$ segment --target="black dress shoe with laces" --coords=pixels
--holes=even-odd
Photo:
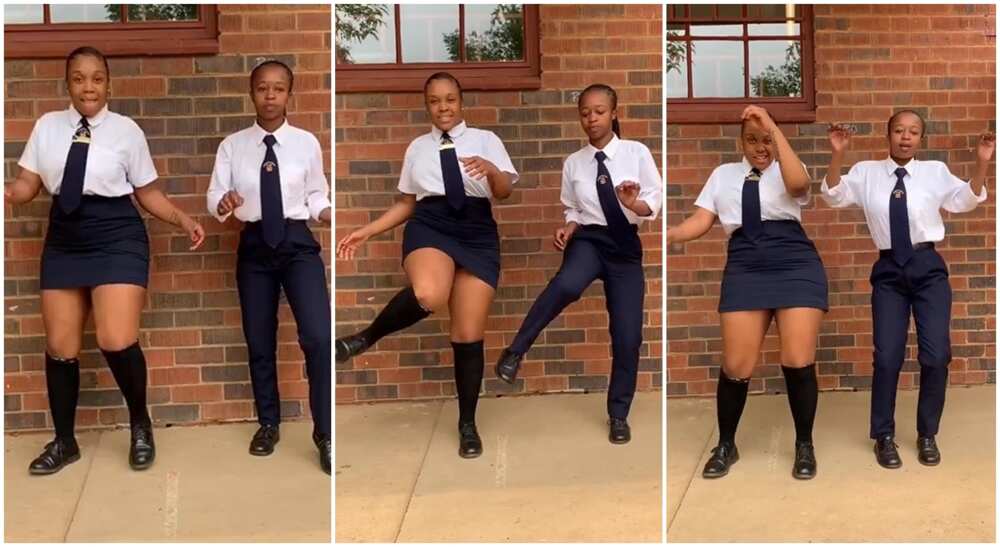
[[[60,439],[58,438],[46,444],[42,453],[29,464],[29,473],[33,475],[46,475],[56,473],[65,466],[80,459],[80,451],[75,439]]]
[[[514,384],[523,356],[522,354],[513,353],[510,349],[504,349],[495,367],[495,372],[498,378],[509,384]]]
[[[483,450],[482,443],[477,431],[475,423],[460,423],[459,426],[460,441],[459,454],[462,458],[475,458],[480,456]]]
[[[814,453],[814,448],[811,442],[802,441],[804,442],[796,442],[795,457],[792,473],[794,478],[802,480],[808,480],[816,477],[817,465]]]
[[[739,460],[739,453],[734,443],[729,442],[725,442],[718,445],[712,449],[712,455],[706,463],[703,472],[703,478],[717,478],[725,476],[729,472],[729,468]]]
[[[260,426],[254,435],[250,444],[249,449],[250,454],[258,456],[266,456],[273,453],[275,445],[279,442],[280,438],[279,429],[278,425],[265,424]]]
[[[885,468],[892,469],[901,467],[902,463],[897,450],[898,446],[895,442],[893,435],[885,435],[878,438],[874,446],[874,450],[878,464]]]
[[[331,440],[329,436],[323,435],[319,435],[314,432],[313,437],[314,442],[319,450],[320,464],[321,467],[324,472],[329,475],[331,474]]]
[[[131,439],[129,455],[129,465],[134,470],[141,470],[149,468],[152,464],[155,458],[155,447],[151,425],[145,424],[131,427]]]
[[[351,358],[362,353],[368,349],[369,345],[365,337],[360,334],[356,334],[336,339],[335,344],[335,359],[337,363],[345,362]]]
[[[933,436],[927,437],[922,436],[917,438],[918,461],[925,466],[937,466],[940,462],[940,453]]]
[[[625,418],[619,418],[611,417],[609,420],[609,441],[614,444],[623,444],[628,443],[631,439],[630,427]]]

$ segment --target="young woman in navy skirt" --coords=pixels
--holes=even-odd
[[[270,60],[257,65],[250,74],[250,95],[256,111],[256,124],[227,137],[219,147],[207,197],[208,210],[222,223],[232,214],[244,223],[237,254],[237,283],[259,427],[249,445],[249,453],[262,457],[271,454],[279,440],[280,406],[276,360],[279,294],[283,290],[295,319],[309,383],[309,404],[314,423],[312,438],[319,452],[321,470],[330,475],[331,429],[331,321],[329,292],[320,247],[306,223],[310,218],[330,225],[331,207],[319,141],[310,132],[291,126],[286,119],[286,105],[293,90],[294,76],[289,67],[279,61]]]
[[[627,418],[635,392],[642,336],[645,281],[642,265],[642,248],[638,233],[638,222],[654,219],[662,204],[662,182],[651,153],[643,143],[619,138],[616,90],[606,85],[594,84],[583,90],[577,99],[580,124],[589,141],[587,145],[567,158],[563,168],[561,200],[565,207],[566,225],[555,231],[554,246],[564,252],[560,270],[534,302],[511,345],[503,351],[495,368],[497,376],[508,383],[514,382],[522,360],[542,330],[597,279],[603,280],[611,337],[612,369],[607,398],[610,443],[625,444],[632,438]]]
[[[894,113],[887,123],[888,157],[882,160],[857,162],[845,176],[840,173],[851,132],[844,126],[832,126],[830,133],[832,153],[830,166],[822,186],[823,198],[832,207],[859,205],[863,209],[870,234],[880,253],[871,271],[874,357],[872,387],[870,430],[877,462],[888,469],[902,466],[894,438],[895,432],[894,411],[899,374],[904,362],[911,311],[916,324],[920,386],[917,411],[917,450],[919,463],[930,466],[937,465],[941,457],[935,440],[944,406],[949,364],[951,360],[950,327],[952,297],[947,266],[934,246],[946,236],[940,209],[958,213],[970,211],[987,199],[985,182],[996,141],[992,133],[982,134],[977,145],[975,170],[969,183],[955,177],[943,162],[914,158],[921,146],[926,126],[920,115],[911,109]]]
[[[95,48],[83,47],[70,52],[66,64],[67,89],[72,105],[66,110],[47,113],[37,121],[19,162],[21,169],[15,181],[4,189],[7,203],[22,204],[34,199],[43,185],[53,197],[41,263],[41,311],[46,333],[46,384],[56,437],[29,466],[30,474],[51,474],[81,457],[73,429],[80,382],[78,354],[82,347],[83,329],[89,315],[93,311],[97,342],[128,405],[131,427],[129,462],[133,469],[147,469],[156,458],[151,422],[146,405],[147,366],[138,341],[140,314],[145,301],[149,264],[149,246],[145,225],[130,196],[155,217],[181,228],[189,234],[195,250],[205,237],[201,226],[173,205],[153,182],[158,178],[143,132],[131,119],[107,110],[110,76],[106,58]]]
[[[717,393],[719,441],[704,468],[703,478],[716,478],[726,475],[739,456],[735,443],[737,427],[746,402],[749,381],[760,356],[762,343],[772,319],[777,323],[781,348],[781,361],[796,434],[793,476],[798,479],[813,479],[817,466],[811,438],[818,396],[818,388],[814,361],[816,344],[823,313],[828,309],[827,280],[819,254],[801,226],[801,207],[809,202],[809,175],[780,129],[764,109],[751,105],[742,112],[741,146],[744,157],[741,162],[724,164],[715,169],[695,203],[697,212],[676,227],[667,229],[667,243],[681,243],[697,239],[710,230],[717,216],[730,237],[719,306],[723,351]]]
[[[483,447],[475,425],[475,413],[483,376],[484,360],[483,339],[489,310],[497,287],[500,270],[499,237],[489,198],[506,199],[519,177],[500,139],[492,132],[466,126],[462,113],[462,91],[459,83],[450,73],[431,74],[424,86],[425,104],[432,126],[431,131],[414,139],[406,150],[398,187],[403,197],[376,220],[344,237],[338,244],[337,257],[351,260],[364,241],[406,222],[403,237],[403,267],[411,285],[396,294],[364,331],[336,340],[336,362],[343,362],[367,350],[384,336],[408,327],[433,313],[448,309],[451,317],[450,336],[454,354],[454,374],[459,403],[459,456],[466,458],[479,457]]]

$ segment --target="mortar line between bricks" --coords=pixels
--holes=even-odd
[[[683,504],[687,494],[696,478],[699,465],[703,459],[697,459],[693,469],[682,493],[676,509],[667,524],[667,541],[669,544],[669,531],[673,523],[682,510]],[[707,449],[711,443],[717,428],[717,424],[713,424],[709,434],[706,438],[702,451],[703,457]]]
[[[72,511],[70,518],[63,535],[62,543],[67,543],[68,536],[76,517],[80,504],[88,483],[90,474],[104,436],[104,431],[99,431],[97,441],[93,449],[93,453],[88,464],[78,497]]]
[[[393,539],[393,543],[398,543],[398,539],[401,532],[418,483],[423,471],[426,460],[428,454],[441,418],[441,414],[443,410],[444,401],[436,401],[438,407],[437,414],[434,420],[434,426],[431,430],[423,454],[422,454],[418,471],[415,477],[400,518],[399,525]]]

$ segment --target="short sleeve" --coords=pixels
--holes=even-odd
[[[37,174],[40,174],[38,151],[40,147],[41,129],[42,120],[39,119],[34,126],[20,158],[17,164],[22,168]]]
[[[519,175],[513,165],[503,143],[497,135],[492,132],[486,131],[485,146],[488,155],[487,159],[497,167],[501,171],[510,174],[512,178],[510,183],[515,184],[519,179]]]
[[[149,184],[156,180],[158,175],[144,134],[135,122],[128,120],[132,127],[132,136],[129,145],[129,155],[127,163],[127,179],[136,189]]]
[[[715,194],[716,188],[720,174],[719,172],[722,167],[721,165],[713,171],[695,202],[695,205],[718,215],[718,210],[715,201]]]
[[[206,203],[208,212],[220,222],[225,222],[233,212],[222,215],[217,213],[219,203],[226,193],[233,189],[232,178],[231,153],[231,139],[226,139],[219,145],[206,197]]]
[[[564,216],[567,223],[574,222],[578,224],[582,224],[582,218],[575,192],[570,167],[570,158],[566,159],[563,164],[560,200],[565,207]]]
[[[943,186],[947,189],[942,199],[941,207],[949,212],[956,213],[968,212],[974,209],[988,198],[985,182],[978,196],[972,192],[970,183],[957,177],[942,162],[938,167],[938,174],[937,178],[943,181]]]
[[[640,192],[638,198],[644,201],[650,208],[651,214],[641,218],[648,221],[656,218],[662,206],[663,192],[662,180],[654,159],[649,149],[644,145],[639,142],[639,172]]]
[[[413,157],[415,153],[415,145],[417,141],[415,140],[410,143],[406,150],[398,184],[397,186],[400,192],[407,194],[418,194],[419,190],[412,179]]]
[[[811,178],[807,185],[807,189],[805,193],[801,196],[794,196],[796,203],[801,207],[809,205],[811,198]],[[809,171],[807,166],[806,166],[803,161],[802,166],[808,176]]]
[[[830,189],[825,176],[821,186],[821,190],[824,201],[831,207],[836,208],[846,207],[858,203],[855,188],[860,188],[863,183],[864,178],[861,165],[859,163],[852,166],[846,175],[841,176],[839,183],[834,187]]]

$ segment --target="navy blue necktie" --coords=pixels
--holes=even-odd
[[[900,167],[895,170],[897,181],[890,197],[889,208],[891,246],[894,260],[902,267],[913,256],[914,252],[910,236],[908,217],[906,188],[904,182],[907,172],[905,168]]]
[[[281,189],[279,168],[275,152],[273,147],[277,140],[273,135],[269,134],[264,137],[263,141],[267,147],[264,160],[261,167],[260,178],[260,191],[263,235],[265,241],[271,248],[276,248],[284,238],[284,231],[285,227]]]
[[[597,151],[594,156],[598,163],[596,183],[596,187],[599,200],[610,234],[620,247],[625,248],[631,246],[630,229],[630,223],[622,210],[609,172],[604,162],[607,157],[603,151]]]
[[[439,151],[441,165],[446,197],[447,201],[452,208],[457,211],[463,209],[465,202],[465,192],[462,174],[458,161],[454,143],[448,133],[444,132],[442,136],[442,140]]]
[[[91,133],[86,116],[81,116],[80,126],[75,132],[65,165],[63,178],[60,186],[59,203],[62,210],[67,214],[71,213],[79,206],[82,195]]]
[[[742,212],[741,224],[744,235],[751,240],[755,240],[760,236],[763,229],[761,215],[759,183],[761,172],[758,168],[754,167],[745,179],[742,188]]]

